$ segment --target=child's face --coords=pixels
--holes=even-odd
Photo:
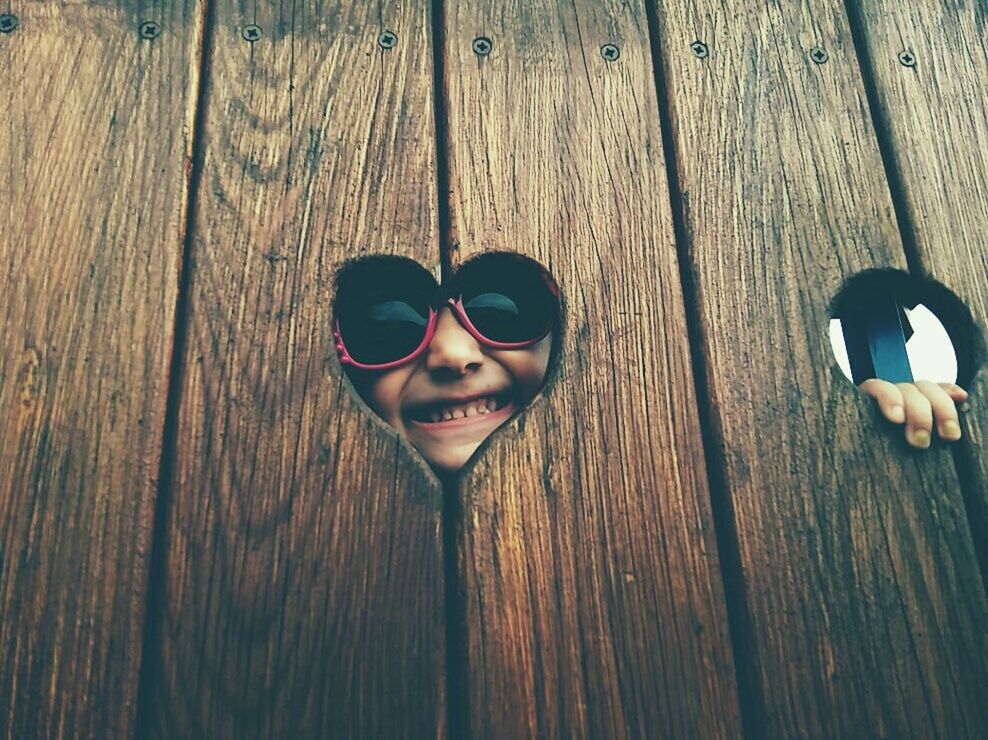
[[[552,333],[528,349],[496,350],[480,344],[460,323],[450,308],[446,307],[439,312],[435,334],[425,352],[407,364],[385,371],[363,371],[355,380],[363,398],[378,415],[405,436],[434,468],[445,473],[457,472],[490,434],[533,398],[544,380],[551,350]],[[440,402],[446,414],[436,409],[435,402]],[[457,400],[478,398],[475,402],[461,403]],[[428,404],[432,411],[422,408]]]

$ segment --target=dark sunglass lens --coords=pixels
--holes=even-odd
[[[340,321],[341,334],[347,350],[356,361],[365,364],[382,364],[400,359],[408,355],[416,349],[424,338],[428,321],[428,307],[417,307],[401,300],[389,300],[364,306],[358,311],[345,312]]]
[[[543,310],[533,310],[530,301],[526,301],[517,296],[512,297],[499,292],[486,292],[464,300],[464,307],[471,322],[480,333],[493,341],[509,343],[526,341],[540,336],[545,330],[547,325]]]
[[[363,269],[351,271],[341,283],[337,299],[337,316],[344,345],[353,359],[364,364],[383,364],[401,359],[412,353],[423,341],[427,327],[430,305],[436,301],[436,286],[431,276],[421,267],[393,261],[382,261],[368,264]]]
[[[542,337],[551,325],[554,307],[554,299],[537,266],[519,260],[503,261],[492,261],[487,264],[480,263],[466,275],[461,287],[464,308],[471,322],[480,333],[492,341],[508,343],[523,342]]]

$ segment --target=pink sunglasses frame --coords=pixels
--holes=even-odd
[[[340,331],[338,318],[334,323],[334,337],[341,364],[348,365],[361,370],[385,370],[394,368],[412,361],[422,354],[431,342],[438,322],[438,312],[431,306],[424,338],[418,347],[405,357],[387,363],[377,364],[367,364],[356,361],[346,350]],[[520,349],[532,346],[546,337],[551,332],[551,325],[537,338],[520,342],[498,342],[489,339],[479,332],[469,319],[463,306],[462,296],[456,299],[450,298],[446,301],[452,308],[461,325],[480,343],[493,349]]]

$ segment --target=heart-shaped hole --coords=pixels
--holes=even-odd
[[[440,285],[429,271],[411,259],[379,254],[345,263],[337,273],[333,328],[339,359],[356,392],[371,410],[405,437],[441,477],[457,473],[491,434],[528,405],[542,387],[559,342],[559,287],[546,269],[533,260],[515,253],[484,253],[463,264]]]

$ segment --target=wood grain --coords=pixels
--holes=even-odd
[[[374,9],[362,2],[257,3],[256,15],[239,13],[232,3],[218,3],[207,68],[204,156],[195,209],[188,319],[173,488],[167,514],[164,614],[159,624],[147,705],[147,734],[156,737],[442,737],[445,733],[445,674],[441,490],[422,462],[349,391],[336,357],[330,324],[335,270],[345,259],[379,251],[413,257],[435,270],[439,263],[429,4],[405,1]],[[398,45],[386,52],[376,42],[385,27],[398,34]],[[240,35],[247,24],[259,25],[262,37],[250,44]]]
[[[985,368],[985,332],[988,325],[988,149],[988,58],[985,53],[988,7],[984,3],[948,4],[927,0],[905,4],[875,0],[850,5],[861,30],[865,54],[875,85],[878,124],[890,147],[892,169],[913,248],[925,272],[953,290],[970,310],[979,332],[960,352],[971,353],[974,378],[959,378],[970,393],[968,411],[961,414],[964,442],[959,447],[962,476],[971,500],[970,513],[981,551],[983,575],[988,578],[988,418],[984,401],[988,393],[988,372]],[[898,59],[903,50],[915,56],[914,67],[905,67]]]
[[[869,267],[906,267],[902,245],[842,2],[752,4],[739,1],[693,0],[657,6],[663,74],[666,79],[685,232],[699,308],[706,389],[720,445],[717,456],[733,507],[748,614],[743,689],[764,703],[750,708],[758,737],[976,737],[983,731],[988,687],[985,632],[988,613],[954,466],[948,447],[916,452],[904,444],[901,427],[876,423],[871,401],[857,393],[836,367],[827,336],[827,304],[847,276]],[[707,43],[710,56],[698,60],[689,49],[696,39]],[[816,65],[808,54],[816,46],[826,49],[830,61]]]
[[[0,36],[4,99],[0,116],[0,402],[0,727],[0,737],[129,737],[133,732],[153,515],[162,444],[182,243],[185,230],[192,123],[198,86],[198,55],[202,40],[201,5],[193,0],[156,3],[150,16],[164,31],[154,42],[139,39],[137,3],[15,2],[7,7],[19,18],[15,32]]]
[[[444,72],[447,82],[452,261],[487,250],[519,251],[545,264],[555,276],[565,297],[562,354],[547,386],[526,412],[494,434],[462,484],[463,514],[458,540],[467,644],[470,737],[726,737],[740,734],[733,664],[714,536],[664,163],[646,17],[642,3],[473,3],[450,0],[445,23]],[[475,35],[491,37],[494,51],[481,59],[471,49]],[[618,62],[605,62],[599,49],[608,42],[621,48]]]

